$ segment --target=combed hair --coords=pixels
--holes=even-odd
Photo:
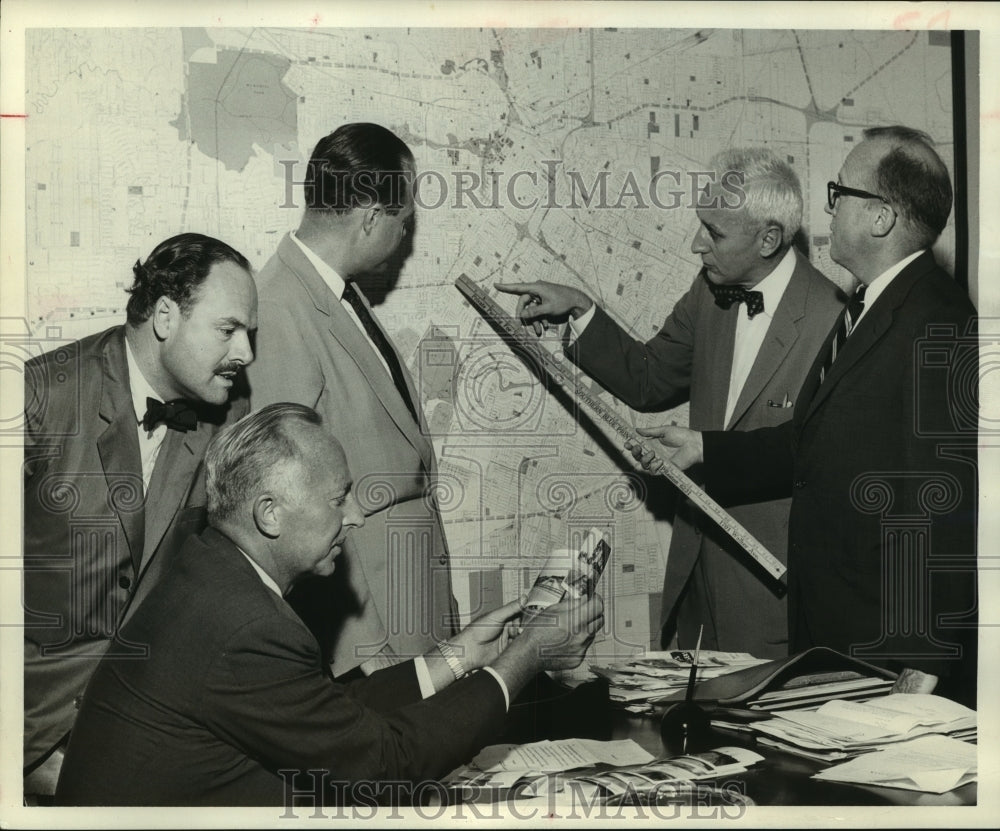
[[[863,133],[865,139],[877,139],[890,141],[894,145],[876,166],[874,187],[876,192],[892,205],[909,225],[922,248],[931,245],[944,229],[951,211],[953,196],[950,178],[946,167],[935,149],[932,138],[923,131],[899,125],[865,129]]]
[[[206,483],[208,518],[214,525],[232,518],[247,501],[264,489],[275,484],[274,478],[283,474],[287,463],[303,461],[302,451],[287,427],[294,422],[320,425],[321,417],[315,410],[303,405],[291,403],[275,403],[248,415],[220,431],[213,439],[206,452]]]
[[[380,204],[389,214],[397,214],[403,209],[412,186],[413,156],[406,144],[387,128],[373,123],[352,123],[341,126],[318,142],[309,161],[304,181],[304,196],[307,211],[345,213],[355,208]]]
[[[161,242],[152,252],[144,263],[137,260],[133,267],[134,281],[128,292],[130,296],[126,308],[128,323],[137,325],[149,319],[158,300],[162,297],[167,297],[176,302],[186,317],[195,302],[196,291],[206,278],[214,265],[223,262],[231,262],[250,273],[250,262],[239,252],[220,240],[197,233],[183,233]]]
[[[803,199],[799,180],[792,168],[768,148],[730,148],[717,154],[710,161],[710,167],[721,177],[731,172],[742,176],[741,186],[746,196],[743,205],[748,221],[759,227],[775,224],[781,228],[783,245],[789,245],[801,226],[803,210]],[[739,177],[732,177],[728,180],[735,184],[741,183]]]

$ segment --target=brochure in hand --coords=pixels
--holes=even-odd
[[[579,549],[560,549],[553,552],[542,567],[526,599],[524,617],[529,618],[546,608],[559,602],[567,593],[572,597],[591,597],[599,579],[611,554],[611,547],[606,533],[595,527],[590,529]]]

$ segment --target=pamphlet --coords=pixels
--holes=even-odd
[[[579,549],[560,549],[553,552],[542,567],[526,599],[524,617],[529,618],[546,608],[557,603],[567,594],[575,598],[592,597],[597,583],[611,554],[611,549],[606,533],[597,528],[591,528]]]
[[[624,794],[658,790],[666,784],[697,781],[735,775],[743,772],[764,757],[750,750],[736,747],[721,747],[713,750],[661,759],[626,766],[608,767],[590,772],[552,776],[538,776],[525,783],[519,794],[525,796],[541,796],[554,787],[557,793],[572,782],[575,790],[599,798],[617,797]]]

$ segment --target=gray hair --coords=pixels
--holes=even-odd
[[[275,485],[277,479],[285,474],[288,464],[304,461],[302,450],[288,429],[292,423],[321,425],[321,417],[316,411],[303,405],[291,403],[275,403],[248,415],[220,431],[213,439],[206,452],[206,485],[209,522],[216,524],[231,519],[245,502],[266,487]]]
[[[731,171],[742,175],[741,185],[745,195],[742,207],[749,222],[760,227],[775,224],[781,228],[783,246],[789,245],[802,224],[803,200],[799,180],[792,168],[769,149],[747,147],[727,149],[713,156],[709,166],[721,176]],[[729,181],[735,183],[740,179],[731,177]]]

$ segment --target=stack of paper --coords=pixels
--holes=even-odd
[[[803,756],[826,761],[843,759],[927,734],[946,734],[958,739],[973,738],[976,732],[976,712],[946,698],[924,694],[891,694],[864,702],[837,700],[827,702],[817,709],[784,710],[770,719],[752,723],[752,730],[761,735],[760,743],[778,747]]]
[[[889,745],[882,749],[858,756],[848,761],[820,771],[812,777],[821,780],[892,787],[940,794],[977,780],[977,746],[944,735],[926,735],[914,739]]]
[[[589,665],[592,672],[609,680],[610,685],[609,696],[612,701],[622,704],[630,711],[640,713],[650,713],[658,700],[686,687],[694,657],[694,652],[680,650],[676,651],[649,652],[642,656],[607,666]],[[701,650],[697,675],[698,682],[766,662],[768,659],[758,659],[747,653],[738,653]]]

